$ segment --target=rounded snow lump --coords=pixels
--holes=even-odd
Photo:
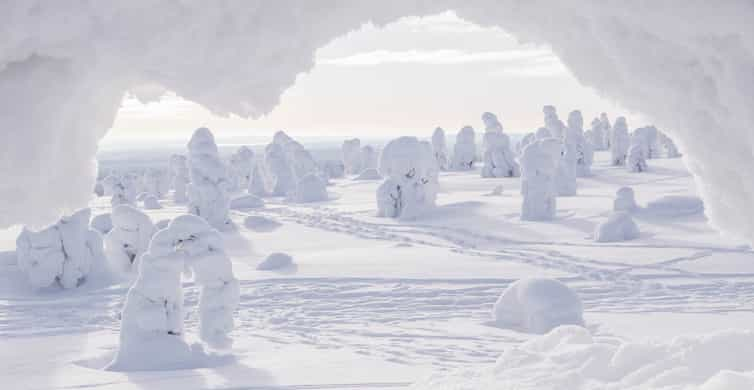
[[[516,329],[532,333],[544,334],[561,325],[576,325],[583,326],[583,310],[581,301],[574,291],[564,284],[554,279],[542,278],[528,278],[515,281],[505,290],[495,303],[493,310],[494,321],[497,326]]]
[[[264,206],[264,201],[257,196],[249,194],[232,199],[230,203],[230,209],[242,209],[259,208]]]
[[[378,180],[382,179],[382,177],[377,169],[373,168],[370,168],[363,170],[359,175],[353,178],[353,180]]]
[[[265,271],[268,270],[275,270],[285,268],[290,266],[293,264],[293,260],[291,256],[287,254],[283,253],[276,252],[271,254],[262,262],[258,265],[256,269]]]
[[[615,212],[610,215],[606,221],[599,224],[595,230],[594,235],[594,240],[597,242],[616,242],[630,240],[638,238],[640,233],[638,227],[631,217],[627,212]]]

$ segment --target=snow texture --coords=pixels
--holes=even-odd
[[[250,230],[258,232],[269,232],[275,230],[281,226],[282,224],[272,219],[266,217],[260,216],[247,216],[244,221],[244,226]]]
[[[476,159],[476,153],[475,134],[474,129],[470,126],[465,126],[458,132],[454,146],[454,151],[451,166],[452,170],[461,171],[469,170],[473,169],[474,162]]]
[[[202,217],[213,227],[222,230],[226,228],[229,222],[228,217],[229,203],[228,188],[229,184],[225,165],[221,162],[213,134],[206,128],[199,128],[193,134],[188,144],[188,163],[191,182],[188,187],[188,196],[189,200],[188,209],[189,213]]]
[[[362,166],[361,168],[362,161],[360,140],[357,138],[345,140],[342,145],[342,157],[345,170],[345,174],[359,174],[362,170]]]
[[[618,242],[636,239],[640,234],[638,227],[629,213],[621,211],[618,211],[611,213],[607,220],[599,224],[596,228],[594,234],[594,240],[597,242]]]
[[[382,151],[380,158],[380,174],[387,179],[377,188],[377,216],[407,219],[415,218],[434,208],[438,187],[438,171],[430,143],[421,142],[415,137],[399,137],[389,142]]]
[[[581,301],[574,291],[561,282],[554,279],[538,278],[520,279],[509,285],[494,304],[493,311],[493,318],[497,326],[533,333],[543,334],[561,325],[583,325],[583,310]]]
[[[275,252],[271,254],[264,259],[255,269],[263,271],[277,270],[289,267],[294,264],[292,257],[288,254]]]
[[[432,135],[431,141],[434,155],[437,162],[438,168],[442,171],[446,171],[449,167],[449,160],[446,139],[445,131],[441,127],[437,127],[434,131]]]
[[[124,273],[136,271],[140,257],[148,248],[150,240],[155,232],[155,228],[150,218],[143,212],[129,205],[121,205],[114,208],[111,214],[112,228],[105,237],[105,252],[112,269]]]
[[[56,285],[66,289],[78,287],[85,282],[95,263],[104,263],[105,257],[102,251],[102,239],[99,233],[89,229],[91,211],[87,208],[78,211],[69,216],[64,216],[56,223],[39,231],[32,231],[24,228],[16,241],[16,250],[18,266],[27,276],[33,288],[39,289]]]
[[[486,112],[481,116],[486,128],[483,140],[483,161],[484,165],[481,172],[482,177],[520,177],[520,168],[510,147],[510,141],[508,136],[503,133],[503,128],[497,117],[493,113]]]
[[[230,208],[235,210],[259,208],[264,207],[264,200],[255,195],[249,194],[237,197],[231,200],[230,204]]]
[[[522,172],[521,183],[521,192],[523,199],[520,219],[537,221],[554,219],[556,213],[557,179],[561,148],[561,143],[553,138],[545,138],[534,141],[525,148],[520,159]]]
[[[325,181],[316,174],[310,173],[300,179],[296,184],[296,188],[292,196],[292,200],[299,203],[318,202],[325,201],[328,199],[328,195]]]

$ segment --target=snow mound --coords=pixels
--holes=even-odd
[[[230,208],[235,210],[244,209],[259,208],[264,207],[264,201],[259,197],[255,195],[245,195],[232,199],[230,203]]]
[[[696,214],[704,212],[704,203],[700,198],[693,196],[665,196],[656,200],[649,202],[644,211],[649,214],[667,217],[676,217]]]
[[[596,228],[594,234],[594,240],[597,242],[617,242],[630,240],[638,238],[640,234],[638,227],[628,212],[614,212],[609,216],[607,220],[599,224]]]
[[[497,326],[519,330],[531,333],[545,333],[561,325],[583,325],[583,310],[581,301],[574,291],[564,284],[554,279],[541,278],[520,279],[510,285],[500,296],[493,307],[493,317]]]
[[[505,389],[528,390],[748,390],[754,388],[754,332],[728,330],[704,335],[682,336],[665,342],[653,341],[634,342],[605,337],[592,336],[586,329],[576,326],[562,326],[506,351],[500,356],[494,366],[475,371],[464,371],[434,376],[412,386],[413,390],[433,389],[456,390],[492,390]]]
[[[301,203],[316,202],[326,201],[328,199],[328,195],[325,181],[321,179],[318,175],[311,173],[302,177],[296,184],[296,188],[292,197],[293,201]]]
[[[244,221],[244,226],[250,230],[260,232],[267,232],[272,231],[276,229],[282,225],[282,224],[272,219],[267,218],[262,216],[247,216]]]
[[[111,213],[104,213],[93,217],[90,223],[91,228],[98,231],[102,234],[107,234],[111,230],[113,226],[111,217]]]
[[[291,256],[287,254],[283,253],[276,252],[271,254],[262,262],[257,266],[257,270],[267,271],[272,270],[276,270],[289,267],[293,265],[293,260]]]
[[[352,179],[355,180],[378,180],[382,179],[382,177],[377,169],[373,168],[369,168],[364,170],[357,176]]]
[[[142,201],[143,205],[143,208],[148,210],[161,209],[162,207],[159,202],[157,197],[153,195],[149,194],[149,195],[145,196]]]
[[[616,197],[613,204],[613,211],[620,211],[631,212],[637,209],[638,207],[635,201],[634,190],[630,187],[620,187],[616,192]]]

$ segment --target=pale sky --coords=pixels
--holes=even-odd
[[[299,76],[296,84],[285,92],[278,107],[268,115],[256,120],[217,117],[200,106],[169,93],[159,102],[144,104],[129,96],[124,100],[113,128],[103,142],[107,144],[125,139],[154,139],[155,135],[173,139],[188,139],[195,128],[207,125],[217,136],[252,135],[270,135],[277,130],[284,130],[294,136],[380,136],[413,135],[428,137],[437,125],[454,135],[463,125],[471,125],[481,131],[481,112],[490,111],[498,115],[506,131],[517,134],[532,131],[543,125],[541,107],[546,104],[554,104],[564,122],[570,110],[581,109],[587,127],[593,117],[606,110],[611,118],[623,115],[627,117],[630,127],[638,127],[642,118],[599,96],[594,90],[581,86],[548,47],[519,44],[512,36],[497,28],[483,28],[467,22],[449,12],[427,18],[406,18],[382,28],[367,25],[360,30],[337,39],[317,52],[316,65],[310,72]]]

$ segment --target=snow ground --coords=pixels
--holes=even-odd
[[[481,179],[478,171],[441,173],[437,212],[416,221],[399,221],[374,217],[376,181],[334,180],[331,201],[301,205],[268,198],[265,208],[230,212],[239,230],[225,233],[226,246],[241,284],[241,305],[238,312],[233,357],[218,367],[176,371],[118,373],[99,370],[117,349],[118,316],[128,287],[102,281],[71,291],[32,292],[15,264],[14,243],[18,228],[0,232],[0,308],[0,376],[4,389],[183,389],[206,388],[259,389],[400,389],[432,373],[492,364],[502,352],[534,336],[492,327],[490,313],[493,303],[510,282],[524,276],[557,277],[579,293],[585,308],[585,321],[594,334],[632,340],[661,339],[686,333],[707,332],[728,328],[754,329],[754,252],[742,241],[719,235],[701,214],[682,216],[655,216],[639,212],[634,217],[642,236],[635,241],[601,244],[590,240],[595,226],[609,215],[616,189],[633,185],[639,205],[669,195],[695,195],[693,180],[679,159],[649,160],[651,172],[638,174],[608,166],[606,153],[597,153],[593,178],[579,178],[579,196],[558,199],[558,216],[554,222],[521,222],[519,179]],[[296,266],[274,271],[256,271],[256,267],[272,251],[291,254]],[[180,214],[185,208],[162,200],[163,209],[146,211],[156,221]],[[243,227],[247,216],[261,216],[281,223],[261,231]],[[187,308],[194,308],[199,293],[193,283],[186,283]],[[109,211],[109,199],[93,199],[93,215]],[[192,311],[186,320],[189,332],[196,332],[197,317]],[[488,195],[498,184],[503,186],[502,196]]]

